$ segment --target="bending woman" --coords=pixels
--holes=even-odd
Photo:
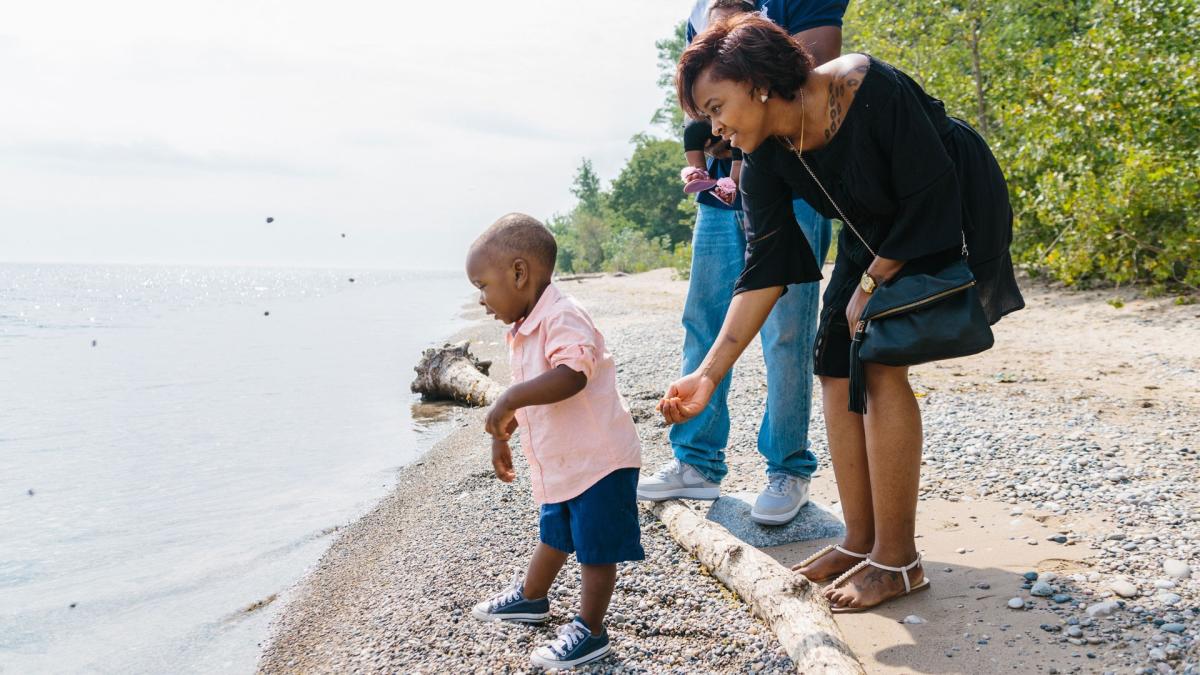
[[[847,528],[845,540],[793,568],[814,582],[833,582],[824,592],[835,611],[859,611],[927,586],[914,539],[922,434],[920,411],[908,381],[908,368],[866,363],[867,404],[865,416],[848,411],[851,332],[875,287],[906,273],[936,271],[962,254],[965,235],[981,301],[990,323],[1023,306],[1009,255],[1013,219],[1003,175],[987,145],[967,124],[947,116],[941,102],[927,95],[911,78],[888,64],[862,54],[848,54],[815,68],[803,47],[770,22],[755,15],[743,15],[710,26],[683,52],[677,71],[678,99],[689,116],[710,118],[713,130],[745,153],[741,186],[748,242],[745,265],[720,333],[700,367],[672,384],[658,407],[668,422],[677,423],[698,414],[789,285],[819,279],[820,273],[790,208],[794,193],[829,218],[839,217],[834,201],[870,245],[868,249],[843,226],[833,273],[824,295],[814,352],[814,371],[821,381],[830,450]]]

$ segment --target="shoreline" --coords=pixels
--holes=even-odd
[[[1200,507],[1190,476],[1200,475],[1200,392],[1190,385],[1200,372],[1199,307],[1173,305],[1169,299],[1134,299],[1117,309],[1106,303],[1105,291],[1069,291],[1024,279],[1028,308],[997,324],[997,348],[978,356],[915,368],[912,379],[927,425],[917,532],[935,588],[870,614],[838,615],[838,624],[869,672],[946,672],[1120,670],[1195,661],[1200,595]],[[483,409],[456,409],[451,433],[398,477],[396,489],[365,517],[342,531],[316,567],[288,595],[258,665],[263,672],[370,670],[375,671],[528,670],[527,652],[552,630],[479,624],[467,616],[470,604],[498,589],[522,568],[536,537],[536,517],[518,452],[515,489],[494,480],[481,430]],[[674,544],[643,508],[645,562],[621,575],[610,616],[615,656],[596,665],[607,671],[781,672],[791,668],[770,631]],[[652,409],[678,362],[682,331],[677,320],[686,286],[662,270],[639,275],[562,282],[593,313],[618,363],[618,383],[642,435],[644,471],[670,457],[665,431]],[[761,490],[762,463],[753,446],[765,387],[757,340],[739,363],[729,400],[733,416],[724,494]],[[493,378],[508,381],[501,325],[475,322],[453,339],[471,339],[477,355],[494,360]],[[813,499],[837,507],[817,392],[809,437],[821,465],[813,481]],[[555,589],[554,625],[569,619],[579,573],[569,563]],[[1024,572],[1036,572],[1067,600],[1057,603],[1022,589]],[[825,542],[815,541],[762,550],[789,566]],[[1136,587],[1108,616],[1092,617],[1086,608],[1114,600],[1112,586],[1125,579]],[[1191,565],[1191,578],[1167,579],[1163,561],[1180,558]],[[919,615],[926,624],[898,624],[907,615]],[[1182,634],[1165,631],[1155,624],[1184,626]],[[1013,597],[1023,598],[1021,611],[1007,608]]]

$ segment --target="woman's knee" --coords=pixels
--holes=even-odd
[[[867,362],[863,364],[869,390],[872,385],[901,385],[908,386],[908,380],[909,366],[890,366],[877,363]]]

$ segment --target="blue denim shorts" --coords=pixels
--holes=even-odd
[[[578,496],[563,502],[542,505],[540,516],[540,539],[542,543],[569,554],[575,553],[580,564],[607,564],[644,559],[645,555],[640,540],[640,528],[636,497],[639,468],[625,468],[614,471],[598,481]]]

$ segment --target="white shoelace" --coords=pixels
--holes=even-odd
[[[558,638],[546,646],[559,657],[564,657],[581,642],[588,637],[587,631],[576,620],[557,628],[557,632]]]
[[[673,474],[682,473],[682,466],[678,459],[672,459],[670,462],[653,475],[656,478],[662,480],[666,479]]]
[[[493,611],[501,607],[522,597],[523,576],[518,573],[513,579],[508,588],[492,598],[489,602],[489,608]]]
[[[781,474],[770,475],[768,486],[768,491],[782,495],[786,495],[790,488],[792,483],[796,478],[788,474]]]

